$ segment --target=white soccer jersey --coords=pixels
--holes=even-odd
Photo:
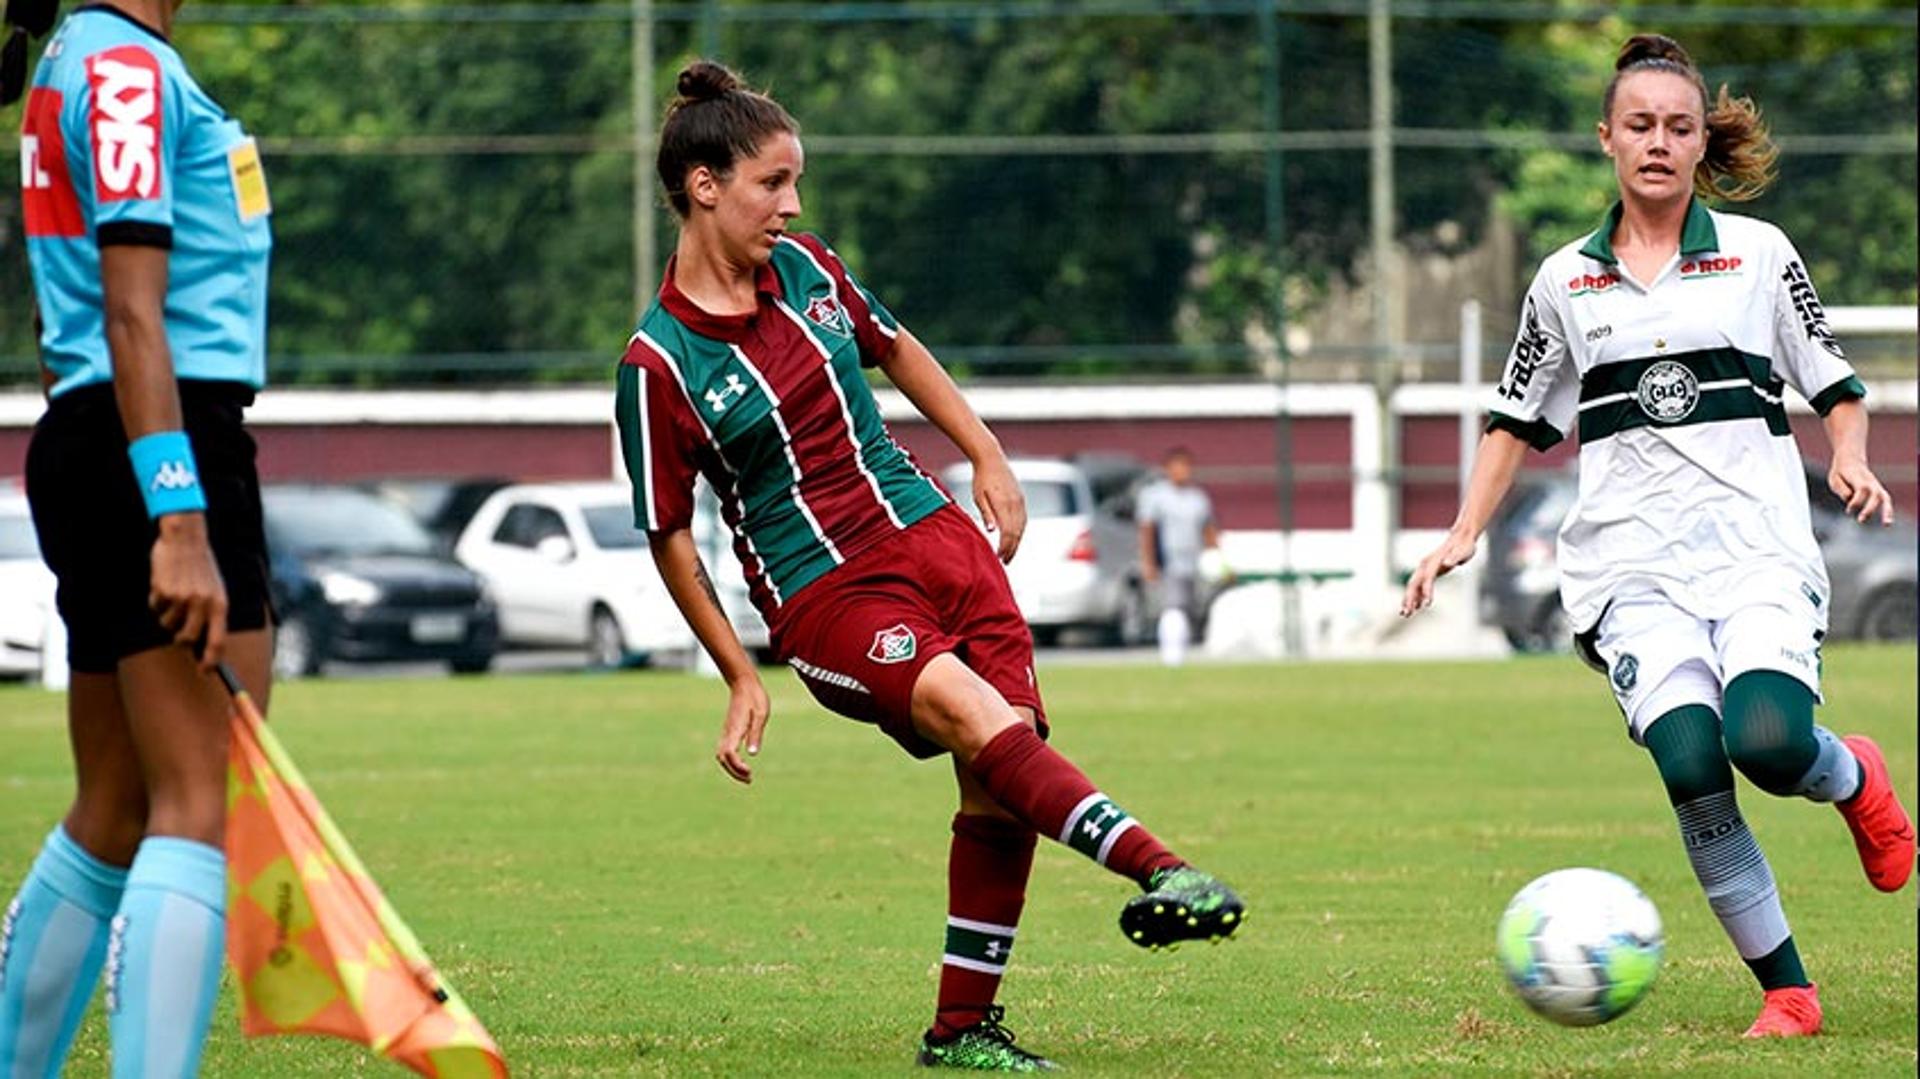
[[[1697,199],[1689,208],[1678,253],[1651,282],[1638,282],[1615,257],[1610,239],[1622,208],[1617,204],[1597,232],[1548,256],[1529,288],[1516,341],[1490,405],[1489,429],[1507,429],[1543,450],[1578,429],[1580,493],[1559,534],[1562,601],[1577,630],[1594,628],[1612,597],[1651,589],[1702,619],[1716,620],[1753,601],[1798,605],[1826,626],[1827,573],[1811,530],[1804,474],[1781,399],[1788,384],[1821,414],[1865,392],[1834,338],[1800,256],[1779,228],[1754,218],[1708,211]]]

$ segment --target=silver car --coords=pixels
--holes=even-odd
[[[1904,521],[1889,529],[1849,520],[1844,503],[1828,489],[1824,470],[1809,468],[1806,474],[1813,529],[1827,566],[1830,585],[1829,639],[1912,640],[1917,636],[1916,613],[1920,608],[1920,532]],[[1564,650],[1570,646],[1569,626],[1559,601],[1555,555],[1559,526],[1576,498],[1577,476],[1567,471],[1528,479],[1516,488],[1487,530],[1488,558],[1481,585],[1481,620],[1498,626],[1518,651]]]
[[[1136,643],[1145,638],[1150,611],[1139,568],[1139,539],[1132,512],[1133,497],[1147,472],[1136,463],[1114,459],[1078,460],[1015,458],[1009,462],[1025,496],[1029,522],[1020,549],[1007,571],[1015,598],[1039,645],[1054,645],[1068,629],[1089,629],[1112,643]],[[979,520],[973,500],[971,466],[963,462],[941,471],[941,480],[964,511]]]

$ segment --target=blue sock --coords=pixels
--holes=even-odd
[[[218,989],[224,946],[225,859],[223,852],[205,844],[175,837],[149,836],[140,846],[128,875],[125,894],[112,926],[107,975],[107,999],[114,1079],[189,1079],[196,1074]]]
[[[31,871],[0,922],[0,1079],[57,1077],[89,1001],[107,951],[110,918],[120,902],[128,871],[101,862],[76,844],[59,825],[49,835]]]

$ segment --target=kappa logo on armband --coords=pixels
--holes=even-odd
[[[97,197],[102,201],[157,198],[161,193],[160,149],[162,129],[160,101],[161,75],[157,59],[143,47],[127,46],[104,51],[86,61],[93,94],[88,125],[94,142],[94,166]]]
[[[917,653],[917,641],[911,629],[904,624],[899,624],[894,627],[880,631],[876,634],[867,656],[873,662],[881,664],[896,664],[912,660]]]
[[[192,488],[198,484],[196,474],[182,461],[164,462],[156,471],[150,485],[153,490],[178,490]]]

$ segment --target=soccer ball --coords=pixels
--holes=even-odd
[[[1523,887],[1508,904],[1497,930],[1497,955],[1509,983],[1531,1010],[1568,1027],[1603,1024],[1625,1013],[1645,995],[1655,979],[1664,951],[1663,927],[1655,906],[1635,885],[1614,873],[1592,868],[1569,868],[1545,874]]]

